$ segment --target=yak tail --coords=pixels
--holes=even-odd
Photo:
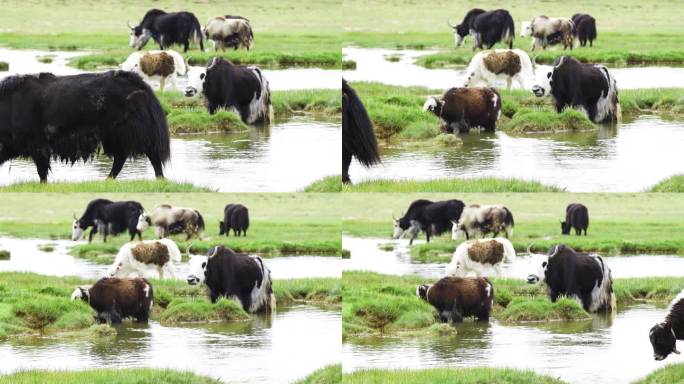
[[[166,117],[163,109],[159,101],[149,86],[144,90],[141,89],[133,92],[126,98],[126,108],[128,114],[137,117],[130,120],[136,122],[129,126],[131,139],[137,138],[138,143],[145,143],[145,148],[139,148],[133,152],[137,154],[145,154],[151,157],[156,156],[163,163],[169,162],[170,156],[170,140],[168,127]]]
[[[508,44],[509,49],[512,49],[513,45],[513,41],[515,37],[515,24],[511,15],[510,14],[506,14],[502,31],[502,36],[504,43]]]
[[[198,215],[197,224],[198,228],[203,231],[204,231],[205,227],[205,223],[203,217],[199,211],[197,210],[195,210],[196,214]]]
[[[194,18],[191,29],[190,33],[191,41],[196,44],[199,43],[201,51],[204,51],[204,47],[203,45],[205,36],[203,31],[201,25],[197,19],[198,18]]]
[[[503,207],[503,208],[506,212],[506,222],[510,222],[511,227],[515,227],[513,226],[515,225],[513,216],[511,212],[507,207]]]
[[[343,129],[342,133],[343,147],[355,156],[360,163],[367,167],[380,162],[379,152],[376,138],[371,121],[363,104],[351,86],[343,79]]]

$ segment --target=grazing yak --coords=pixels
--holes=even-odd
[[[246,237],[246,233],[249,226],[249,213],[247,207],[241,204],[227,204],[224,209],[224,220],[219,222],[219,235],[224,235],[229,236],[230,230],[232,229],[235,236],[239,237],[241,233]]]
[[[459,200],[450,200],[434,202],[420,199],[412,202],[407,211],[402,217],[398,219],[394,218],[394,225],[393,238],[397,239],[408,234],[410,237],[410,245],[422,229],[426,234],[427,242],[429,242],[431,236],[437,236],[449,230],[451,221],[458,220],[465,206],[463,202]]]
[[[534,284],[542,282],[548,285],[551,302],[555,302],[561,294],[577,300],[586,311],[593,313],[599,311],[609,311],[616,309],[615,296],[613,292],[611,271],[600,256],[577,252],[563,243],[550,248],[547,259],[541,262],[536,273],[530,274],[527,279],[528,283]]]
[[[446,267],[445,271],[447,276],[466,277],[471,271],[477,276],[500,276],[502,263],[507,262],[513,262],[516,256],[515,250],[511,242],[504,238],[493,238],[491,239],[483,239],[471,240],[461,243],[455,250],[452,260]]]
[[[273,110],[271,104],[271,95],[268,81],[263,75],[260,69],[255,66],[238,66],[223,58],[213,57],[207,64],[206,68],[192,67],[188,74],[188,85],[185,90],[185,97],[193,97],[200,93],[204,95],[209,113],[214,114],[220,108],[235,112],[246,124],[268,124],[273,118]]]
[[[181,263],[181,254],[177,245],[171,239],[161,239],[157,240],[150,240],[139,242],[131,242],[123,245],[118,252],[114,262],[108,270],[109,277],[128,277],[132,274],[142,277],[146,277],[151,272],[156,271],[160,279],[176,277],[174,262]]]
[[[167,80],[169,80],[174,88],[176,87],[176,76],[185,76],[188,70],[185,62],[183,58],[178,52],[171,50],[165,51],[134,52],[119,66],[123,70],[134,72],[147,81],[155,80],[159,80],[160,90],[163,92]]]
[[[138,217],[144,211],[143,207],[139,202],[133,201],[127,201],[115,202],[105,199],[95,199],[89,203],[80,218],[74,216],[74,220],[72,224],[72,240],[76,241],[82,238],[87,228],[92,227],[89,234],[88,243],[92,242],[93,234],[100,233],[103,237],[105,243],[108,235],[118,235],[128,230],[131,242],[137,234],[141,241],[141,232],[137,228]]]
[[[343,78],[342,83],[342,102],[343,110],[342,133],[342,179],[343,183],[351,183],[349,175],[349,168],[351,163],[352,157],[356,157],[360,164],[366,167],[369,167],[380,162],[380,157],[377,142],[372,123],[364,106],[353,88]]]
[[[532,22],[523,22],[521,37],[533,37],[531,49],[533,51],[538,48],[546,49],[547,46],[562,43],[565,51],[568,47],[572,50],[574,43],[574,24],[571,19],[562,17],[558,18],[550,18],[544,15],[533,17]]]
[[[649,338],[654,351],[654,359],[658,361],[664,360],[670,353],[680,354],[676,347],[676,340],[684,340],[684,289],[678,295],[671,303],[664,321],[653,326],[649,333]]]
[[[209,20],[204,30],[205,38],[214,42],[214,50],[217,51],[220,49],[225,50],[226,47],[232,47],[235,51],[241,46],[249,51],[253,46],[254,37],[252,28],[248,19],[238,16],[232,16],[228,15],[224,17],[223,16],[215,17]]]
[[[183,45],[185,53],[189,48],[190,42],[199,43],[201,51],[204,51],[203,40],[203,35],[201,26],[195,15],[189,12],[177,12],[167,13],[158,9],[151,9],[144,16],[142,21],[136,26],[127,25],[131,29],[130,36],[130,47],[139,50],[143,48],[151,37],[159,46],[161,51],[176,44]]]
[[[506,238],[512,235],[514,225],[514,221],[512,213],[506,206],[500,205],[480,205],[475,204],[464,207],[460,220],[452,220],[452,239],[456,240],[464,235],[468,239],[472,238],[483,237],[491,232],[495,238],[500,232],[504,232]]]
[[[573,15],[571,19],[574,24],[574,28],[573,33],[576,39],[578,39],[582,47],[586,46],[587,40],[592,48],[593,46],[593,41],[597,38],[596,21],[591,15],[587,14],[582,14],[578,13],[578,14]]]
[[[503,41],[511,50],[515,34],[515,25],[513,19],[507,10],[501,9],[486,12],[480,9],[473,9],[466,14],[466,16],[460,25],[449,25],[453,30],[457,48],[460,47],[465,37],[470,33],[473,37],[473,51],[478,48],[483,49],[484,45],[489,49],[498,42]]]
[[[187,241],[194,236],[201,239],[205,226],[204,219],[198,210],[191,208],[174,207],[167,204],[162,204],[148,213],[140,213],[136,228],[142,233],[151,226],[155,227],[158,237],[162,238],[172,234],[185,233]]]
[[[463,86],[464,88],[477,87],[495,87],[497,82],[505,81],[507,85],[507,89],[510,90],[513,80],[517,81],[520,87],[525,89],[525,79],[530,79],[534,77],[534,70],[533,65],[528,55],[523,51],[519,49],[498,49],[480,52],[475,55],[468,66],[467,71],[468,76]]]
[[[163,177],[163,164],[170,158],[170,145],[168,128],[165,114],[153,91],[138,75],[125,71],[116,70],[102,73],[90,73],[68,76],[56,76],[49,73],[9,76],[0,82],[0,165],[8,160],[19,157],[31,158],[35,164],[41,182],[46,182],[51,158],[71,163],[81,160],[86,161],[101,152],[114,159],[108,178],[116,178],[127,158],[146,155],[154,168],[156,177]]]
[[[448,133],[452,133],[456,130],[460,133],[468,133],[470,128],[479,126],[483,127],[486,132],[494,132],[496,127],[496,122],[500,116],[502,101],[498,92],[492,88],[451,88],[444,93],[441,98],[432,97],[428,97],[423,107],[423,111],[429,111],[439,118],[444,122],[444,128]]]
[[[610,73],[606,67],[602,65],[583,64],[573,57],[561,56],[555,60],[554,65],[545,71],[537,70],[537,81],[531,90],[538,98],[547,95],[551,95],[556,110],[559,114],[565,107],[571,107],[580,110],[592,121],[596,123],[615,123],[620,119],[621,111],[618,99],[618,91],[615,78]]]
[[[261,312],[266,313],[274,311],[276,303],[272,288],[272,282],[270,269],[264,265],[263,260],[257,256],[251,256],[235,252],[231,249],[223,246],[216,246],[209,250],[208,256],[193,256],[190,260],[190,274],[187,278],[188,284],[193,285],[205,283],[209,290],[209,295],[212,303],[217,301],[219,297],[224,297],[238,300],[246,312],[251,313]]]
[[[102,323],[121,323],[122,319],[132,317],[138,322],[147,322],[153,303],[153,288],[145,278],[119,278],[107,277],[99,280],[92,286],[81,286],[76,288],[71,295],[71,300],[80,299],[87,302],[97,313],[97,322]]]
[[[566,208],[566,220],[561,222],[561,230],[563,235],[569,235],[571,230],[574,229],[577,236],[580,236],[583,230],[586,237],[589,224],[589,216],[587,207],[578,203],[571,203]]]
[[[432,285],[423,284],[418,286],[416,292],[417,296],[431,304],[437,311],[441,321],[458,323],[462,322],[464,317],[476,317],[478,321],[488,321],[493,304],[494,298],[494,291],[493,286],[490,281],[483,277],[472,278],[450,277],[444,277]]]

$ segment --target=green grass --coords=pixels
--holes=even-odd
[[[341,175],[335,175],[333,176],[328,176],[321,179],[315,181],[303,189],[304,192],[340,192],[344,189],[341,180]]]
[[[505,179],[499,178],[485,177],[483,178],[449,179],[421,180],[371,180],[349,185],[344,185],[342,190],[345,192],[457,192],[461,193],[466,192],[560,192],[558,187],[545,185],[539,182],[515,179]]]
[[[355,61],[351,60],[343,60],[342,63],[342,69],[345,70],[352,70],[356,69],[357,64]]]
[[[192,240],[186,243],[184,236],[174,237],[183,251],[192,243],[192,253],[204,253],[211,246],[219,244],[227,245],[236,250],[259,253],[268,256],[307,254],[339,255],[341,247],[340,234],[341,227],[338,212],[329,208],[333,198],[327,194],[286,194],[266,193],[232,194],[214,193],[210,194],[182,193],[157,194],[131,193],[103,194],[75,193],[63,194],[41,193],[28,194],[18,193],[3,193],[0,209],[3,213],[0,219],[0,234],[23,238],[70,239],[72,216],[81,214],[88,202],[97,197],[115,200],[136,200],[149,210],[162,203],[180,206],[191,206],[202,212],[206,225],[204,241]],[[218,237],[218,222],[223,219],[223,209],[226,204],[240,202],[250,209],[250,226],[247,237]],[[84,244],[74,247],[73,253],[105,263],[110,263],[116,250],[129,239],[127,233],[117,237],[110,237],[105,245],[98,237],[90,245]],[[142,235],[145,239],[155,238],[154,232],[150,230]]]
[[[310,278],[306,279],[296,279],[278,280],[278,284],[274,284],[273,288],[275,297],[279,305],[284,305],[300,303],[315,303],[331,305],[338,305],[342,302],[340,280],[335,278]]]
[[[414,200],[427,197],[432,200],[460,199],[467,204],[503,204],[511,209],[516,223],[511,240],[515,248],[522,253],[532,243],[534,251],[545,252],[555,244],[564,243],[578,250],[598,252],[606,256],[624,254],[650,254],[655,253],[684,255],[684,240],[680,235],[684,230],[684,219],[678,212],[684,211],[684,201],[678,194],[648,193],[463,193],[435,193],[430,196],[418,193],[393,193],[389,195],[381,193],[354,194],[346,193],[338,197],[338,204],[345,207],[343,219],[343,233],[354,236],[390,238],[392,229],[392,215],[400,216]],[[561,236],[559,222],[564,219],[565,207],[572,202],[580,202],[588,207],[591,219],[587,236]],[[429,261],[436,256],[452,254],[458,242],[452,241],[450,232],[432,239],[429,244],[419,244],[412,247],[412,255],[419,260]]]
[[[486,368],[435,368],[419,370],[400,369],[394,370],[371,369],[358,371],[344,375],[343,380],[345,384],[377,384],[384,383],[407,384],[430,384],[434,383],[453,384],[482,384],[486,383],[507,384],[567,384],[561,380],[537,374],[531,371],[524,371],[507,368]]]
[[[659,384],[676,383],[680,383],[684,382],[684,366],[683,362],[678,364],[671,364],[661,368],[651,373],[645,377],[639,380],[633,382],[633,384]]]
[[[232,112],[221,110],[212,115],[205,110],[197,111],[185,111],[174,109],[167,115],[167,119],[169,130],[171,134],[184,133],[215,133],[220,132],[222,133],[243,132],[248,130],[247,124],[243,123],[239,116]]]
[[[53,182],[49,183],[29,182],[22,182],[0,187],[0,192],[5,193],[28,192],[55,193],[103,193],[107,192],[112,193],[139,193],[156,192],[160,193],[177,192],[211,192],[208,188],[197,186],[190,183],[172,181],[167,179],[149,180],[116,180],[107,179],[103,180],[79,182]]]
[[[0,260],[9,260],[11,256],[10,252],[9,251],[0,249]]]
[[[337,384],[342,382],[342,369],[341,364],[333,364],[335,365],[330,365],[317,370],[308,376],[294,383],[296,384]]]
[[[684,175],[675,175],[671,177],[663,180],[647,190],[650,192],[675,192],[680,193],[684,192]]]
[[[2,61],[0,61],[0,71],[8,71],[9,69],[9,63]]]
[[[500,129],[513,132],[553,132],[574,131],[591,130],[596,129],[596,125],[589,120],[584,114],[574,109],[566,108],[560,114],[553,111],[537,111],[529,110],[516,112],[512,119],[506,123]]]
[[[245,321],[250,319],[250,316],[245,312],[240,304],[233,300],[221,299],[213,304],[206,300],[202,299],[173,299],[161,314],[159,320],[163,323],[177,323],[200,322],[225,321]]]
[[[135,368],[128,368],[124,369],[92,369],[80,371],[39,371],[35,370],[23,371],[6,375],[0,375],[0,384],[32,384],[36,383],[53,384],[80,384],[84,383],[93,384],[155,384],[159,383],[172,384],[216,384],[218,380],[203,376],[197,375],[191,372],[176,371],[169,369]]]

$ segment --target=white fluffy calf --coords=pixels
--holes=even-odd
[[[474,56],[469,65],[467,71],[468,76],[463,87],[495,87],[499,83],[505,81],[507,85],[507,89],[510,89],[514,80],[519,84],[520,88],[525,88],[525,80],[534,78],[534,71],[532,63],[527,53],[519,49],[495,49],[480,52]]]
[[[452,260],[446,267],[445,271],[447,276],[465,277],[472,273],[479,277],[484,276],[498,276],[501,272],[501,266],[503,262],[513,262],[516,256],[515,250],[510,241],[504,238],[494,238],[490,239],[481,239],[466,241],[459,245],[453,255]]]
[[[120,249],[113,264],[109,267],[108,274],[111,277],[129,277],[132,275],[143,277],[147,277],[150,273],[156,271],[161,279],[168,278],[176,278],[175,269],[173,263],[181,261],[181,254],[177,245],[171,239],[160,239],[158,240],[148,240],[140,242],[131,242],[123,245]]]

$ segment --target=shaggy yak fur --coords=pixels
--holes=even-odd
[[[574,24],[574,33],[575,37],[579,40],[581,46],[586,46],[587,40],[592,48],[593,46],[593,41],[597,38],[596,21],[591,15],[587,14],[576,14],[571,17]]]
[[[134,27],[129,25],[131,30],[130,37],[130,46],[139,50],[143,48],[151,37],[159,45],[161,50],[168,48],[175,44],[183,45],[185,53],[189,48],[190,42],[199,43],[201,51],[204,51],[202,29],[200,23],[193,13],[185,12],[181,12],[167,13],[158,9],[151,9],[145,15],[139,25]]]
[[[550,18],[544,15],[533,17],[529,25],[529,30],[523,31],[523,35],[530,35],[533,39],[531,50],[534,51],[538,46],[544,49],[551,44],[562,43],[565,49],[569,48],[572,50],[574,43],[574,35],[573,33],[574,25],[573,21],[568,18]]]
[[[492,52],[484,56],[483,61],[487,69],[494,74],[499,74],[503,73],[508,75],[513,76],[521,71],[521,64],[520,57],[510,50],[502,52]]]
[[[508,208],[502,205],[483,205],[473,204],[465,207],[459,221],[452,221],[452,239],[456,240],[460,234],[464,234],[467,240],[472,237],[485,236],[491,232],[495,238],[500,232],[504,232],[507,239],[510,235],[515,224],[512,213]]]
[[[511,50],[515,33],[515,24],[509,12],[503,9],[499,9],[487,12],[480,9],[473,9],[466,14],[462,23],[457,26],[450,25],[454,31],[456,44],[458,48],[467,34],[473,34],[473,51],[478,48],[482,49],[485,47],[489,49],[498,42],[503,41]]]
[[[140,243],[131,248],[132,256],[138,261],[145,264],[153,264],[161,267],[169,261],[169,250],[164,244],[157,242],[150,243]]]
[[[119,70],[100,73],[91,73],[68,76],[55,76],[49,73],[9,76],[0,82],[0,164],[17,157],[31,158],[35,163],[41,182],[46,182],[51,158],[71,163],[81,160],[86,161],[101,152],[114,159],[108,178],[115,178],[121,170],[127,158],[145,155],[150,161],[157,177],[163,177],[162,165],[170,158],[169,134],[165,114],[153,91],[137,74]]]
[[[239,16],[232,16],[228,15],[225,17],[217,17],[210,19],[204,30],[206,38],[215,42],[214,49],[216,52],[220,49],[225,50],[226,47],[233,47],[236,51],[241,45],[249,51],[253,46],[254,35],[249,20]]]
[[[93,235],[97,233],[101,233],[103,237],[105,243],[108,235],[118,235],[128,230],[131,242],[134,238],[136,234],[141,241],[141,232],[136,227],[138,218],[144,209],[140,203],[135,201],[127,201],[115,202],[105,199],[95,199],[88,204],[85,211],[80,218],[74,220],[72,232],[72,240],[79,240],[86,229],[92,227],[90,232],[88,242],[92,242]]]
[[[578,203],[568,204],[566,211],[566,216],[565,221],[561,222],[561,226],[562,234],[569,236],[571,229],[575,229],[576,236],[580,236],[583,230],[586,237],[589,224],[589,216],[587,207]]]
[[[145,278],[102,278],[90,287],[78,287],[72,294],[72,301],[78,299],[88,302],[91,307],[97,312],[97,318],[98,322],[103,323],[110,321],[113,323],[120,323],[124,318],[132,317],[139,322],[147,322],[153,301],[153,288]]]
[[[461,133],[467,133],[471,127],[482,126],[486,132],[495,132],[496,122],[501,114],[501,98],[498,92],[492,88],[451,88],[445,92],[441,98],[432,97],[428,97],[423,107],[424,111],[428,111],[443,120],[445,124],[444,128],[448,133],[452,133],[456,130]]]
[[[484,9],[474,8],[469,11],[465,16],[461,24],[457,25],[452,25],[451,23],[447,22],[449,26],[453,29],[455,39],[455,43],[456,47],[460,47],[464,41],[466,36],[470,34],[473,29],[473,24],[476,17],[486,12]]]
[[[474,261],[484,264],[492,264],[492,265],[500,263],[504,258],[504,248],[502,243],[492,239],[493,240],[474,242],[468,249],[468,256]]]
[[[246,238],[246,233],[249,226],[249,213],[247,207],[241,204],[227,204],[224,209],[224,220],[219,222],[219,234],[229,236],[230,230],[232,229],[235,236],[240,236],[241,232]]]
[[[479,321],[488,321],[494,298],[494,292],[492,284],[485,278],[480,277],[476,278],[444,277],[432,285],[420,285],[417,289],[417,295],[421,298],[429,303],[437,310],[439,317],[442,322],[447,322],[450,320],[455,323],[462,322],[464,317],[474,316]]]
[[[451,221],[458,220],[460,217],[465,205],[462,201],[454,199],[450,200],[434,202],[428,200],[420,199],[412,202],[407,211],[401,218],[394,220],[394,229],[393,238],[403,237],[405,233],[410,235],[410,245],[422,229],[425,233],[429,243],[431,236],[438,236],[447,231],[451,225]]]
[[[353,88],[343,78],[342,83],[342,89],[343,93],[342,100],[343,111],[342,132],[342,179],[343,183],[351,183],[349,175],[349,168],[351,163],[352,157],[356,157],[359,162],[365,167],[369,167],[380,162],[379,150],[372,123],[364,106]]]
[[[149,76],[156,76],[167,77],[175,72],[175,64],[172,56],[165,52],[160,52],[155,54],[147,53],[140,58],[140,66],[142,72]]]
[[[682,291],[671,303],[664,321],[653,326],[649,333],[649,338],[653,348],[655,360],[663,360],[671,353],[680,354],[676,347],[676,340],[684,340],[684,291]]]
[[[172,234],[185,233],[187,241],[194,236],[201,239],[202,234],[205,228],[205,224],[202,216],[198,210],[190,208],[173,207],[167,204],[162,204],[150,212],[141,214],[138,219],[136,228],[142,232],[151,226],[156,227],[159,239]]]

